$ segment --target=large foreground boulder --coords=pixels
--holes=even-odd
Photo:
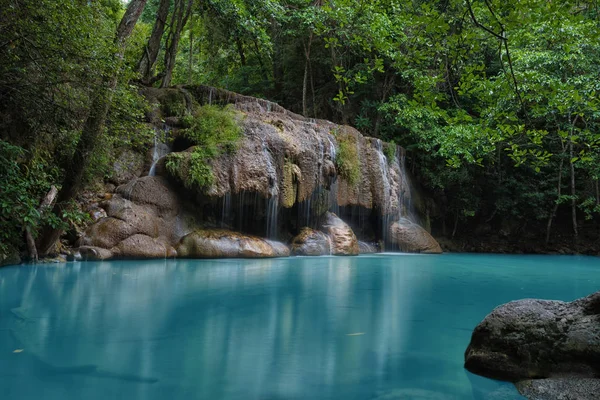
[[[442,253],[442,249],[436,240],[424,229],[420,226],[405,218],[401,218],[398,222],[393,223],[390,227],[390,233],[392,242],[398,245],[399,249],[404,252],[415,253],[422,253],[437,254]]]
[[[331,254],[336,255],[358,255],[360,251],[358,240],[350,226],[343,221],[335,214],[331,212],[326,212],[321,225],[321,229],[328,234],[331,239]]]
[[[253,236],[220,229],[200,229],[187,235],[182,239],[177,248],[177,253],[180,258],[255,258],[278,257],[290,256],[290,252],[288,247],[281,243],[268,240]]]
[[[572,398],[583,399],[597,399],[600,395],[593,389],[599,387],[600,365],[600,291],[587,297],[570,302],[539,300],[528,299],[511,302],[498,307],[489,314],[475,329],[465,355],[465,368],[474,373],[495,379],[518,382],[517,387],[530,398],[547,400]],[[574,397],[567,396],[575,391],[579,394]]]

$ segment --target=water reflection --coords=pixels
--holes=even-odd
[[[548,292],[566,300],[589,293],[599,284],[600,268],[590,259],[568,268],[545,265],[543,269],[528,267],[529,259],[510,259],[520,267],[499,269],[490,259],[459,258],[464,256],[419,257],[373,256],[354,258],[327,257],[261,260],[108,262],[0,269],[0,391],[15,399],[165,399],[428,399],[519,398],[512,386],[468,375],[462,367],[462,355],[473,327],[494,306],[531,290],[543,297]],[[555,278],[548,278],[550,268],[557,268]]]

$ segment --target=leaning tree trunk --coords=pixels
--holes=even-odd
[[[167,39],[165,57],[165,64],[164,75],[161,84],[161,89],[170,86],[175,65],[179,43],[183,29],[186,24],[191,12],[193,0],[175,0],[175,5],[171,19],[169,32]]]
[[[57,201],[53,211],[59,218],[63,219],[63,212],[68,203],[76,197],[81,189],[83,178],[92,155],[96,148],[104,128],[105,121],[112,101],[112,96],[117,85],[119,74],[117,70],[100,85],[96,87],[92,96],[92,102],[89,114],[85,122],[73,156],[70,161],[66,170],[66,176],[57,197]],[[120,65],[123,60],[126,41],[130,35],[148,0],[131,0],[123,17],[117,29],[114,41],[117,49],[113,55],[114,60]],[[43,233],[38,244],[38,251],[40,255],[46,255],[51,252],[62,233],[62,229],[49,227]]]
[[[558,173],[557,194],[557,199],[553,208],[552,212],[549,217],[546,229],[546,244],[548,244],[550,239],[550,235],[552,223],[556,215],[559,205],[561,195],[562,187],[562,173],[564,163],[564,159],[561,155],[561,160],[560,160]],[[564,144],[563,146],[563,155],[564,153]]]
[[[168,16],[171,0],[161,0],[156,16],[156,20],[152,32],[138,65],[138,71],[140,74],[142,83],[147,84],[151,84],[153,77],[153,69],[158,58],[161,40],[165,30],[166,22]]]
[[[38,261],[38,253],[34,237],[29,226],[25,228],[26,236],[26,241],[28,249],[30,260],[34,262],[34,263]],[[45,196],[37,210],[41,214],[45,212],[53,203],[58,193],[56,186],[52,185],[50,190]]]
[[[575,174],[574,161],[573,136],[576,123],[578,119],[578,116],[576,116],[573,122],[572,128],[570,134],[569,142],[570,166],[570,176],[571,196],[572,222],[574,237],[577,238],[578,236],[577,212],[576,209],[576,195]]]

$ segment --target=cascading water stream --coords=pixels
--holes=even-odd
[[[167,143],[168,137],[169,137],[170,127],[164,123],[162,130],[157,129],[155,128],[154,142],[152,158],[152,163],[149,171],[148,176],[156,176],[156,167],[159,160],[163,157],[170,153],[171,150]]]

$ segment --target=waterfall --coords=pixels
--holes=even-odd
[[[267,204],[267,212],[266,237],[270,239],[276,239],[277,235],[278,213],[278,196],[273,196],[268,199]]]
[[[279,195],[277,171],[272,159],[272,155],[266,142],[263,137],[262,142],[262,149],[263,155],[266,161],[269,180],[269,197],[267,201],[266,218],[266,237],[272,239],[276,238],[277,234],[277,230],[279,207]],[[267,103],[268,112],[270,111],[271,103]]]
[[[228,190],[228,192],[226,192],[222,200],[222,207],[221,224],[221,228],[226,228],[226,226],[230,223],[232,207],[231,202],[231,194]]]
[[[329,210],[339,216],[339,212],[340,212],[339,208],[338,199],[338,187],[337,176],[335,181],[331,183],[330,189],[328,194],[329,198],[328,200],[329,206]],[[331,161],[335,164],[337,156],[337,151],[335,145],[329,136],[328,138],[329,150],[329,154]]]
[[[167,143],[169,135],[170,129],[169,125],[163,124],[162,130],[155,128],[154,131],[154,145],[152,151],[152,163],[149,171],[148,176],[156,176],[156,168],[157,164],[160,159],[168,154],[171,150]]]

